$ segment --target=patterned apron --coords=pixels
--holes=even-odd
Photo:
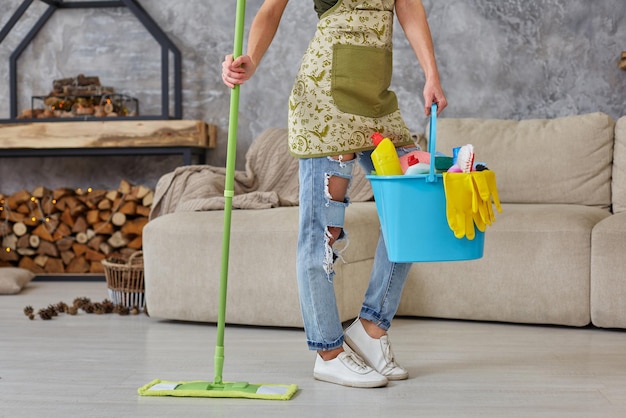
[[[413,141],[400,113],[396,96],[389,88],[392,74],[392,37],[394,0],[339,0],[337,4],[322,15],[317,26],[316,32],[304,56],[289,99],[289,149],[294,156],[307,158],[350,153],[375,148],[369,136],[377,130],[390,139],[398,146],[412,145]]]

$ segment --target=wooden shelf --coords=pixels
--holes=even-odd
[[[40,157],[63,156],[101,156],[124,155],[182,155],[184,165],[190,165],[194,156],[198,157],[200,165],[206,163],[206,154],[208,150],[216,147],[217,126],[195,120],[158,120],[126,121],[116,120],[112,121],[38,122],[31,122],[0,124],[0,157]]]

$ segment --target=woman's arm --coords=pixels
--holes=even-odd
[[[440,83],[439,74],[435,57],[432,39],[425,11],[421,0],[396,0],[395,4],[396,14],[408,40],[417,57],[425,75],[425,82],[423,94],[424,98],[425,114],[429,116],[432,103],[437,103],[438,107],[438,113],[442,111],[447,105],[447,100]]]
[[[224,82],[228,87],[233,88],[237,84],[242,84],[249,79],[255,72],[263,56],[269,47],[276,33],[283,13],[289,0],[265,0],[253,20],[248,38],[247,53],[233,60],[232,54],[227,55],[222,64],[222,77]]]

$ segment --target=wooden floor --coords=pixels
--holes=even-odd
[[[161,321],[144,316],[94,315],[60,316],[48,321],[37,319],[30,321],[22,312],[27,304],[37,309],[63,301],[70,303],[80,295],[99,302],[107,297],[105,282],[56,282],[34,281],[20,295],[0,296],[0,417],[410,417],[626,417],[626,332],[605,330],[422,319],[397,319],[390,333],[399,362],[410,371],[409,381],[393,382],[381,389],[352,389],[315,381],[312,377],[314,355],[306,349],[302,330],[227,326],[226,331],[224,380],[257,383],[295,383],[300,391],[289,401],[206,398],[139,397],[136,390],[156,378],[167,380],[213,380],[213,362],[216,330],[214,325]]]

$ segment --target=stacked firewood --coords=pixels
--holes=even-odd
[[[146,187],[133,185],[123,179],[116,190],[88,190],[63,188],[51,190],[44,187],[37,187],[31,192],[23,190],[7,196],[0,194],[0,237],[2,241],[0,252],[0,266],[18,266],[32,271],[37,274],[103,273],[102,259],[115,257],[126,258],[142,248],[142,231],[148,219],[154,192]]]
[[[120,95],[116,95],[113,87],[102,86],[98,76],[87,76],[80,74],[76,77],[53,80],[53,87],[49,94],[43,100],[44,107],[24,109],[18,119],[45,118],[69,118],[89,116],[102,117],[137,116],[136,109],[130,109],[126,107]]]

